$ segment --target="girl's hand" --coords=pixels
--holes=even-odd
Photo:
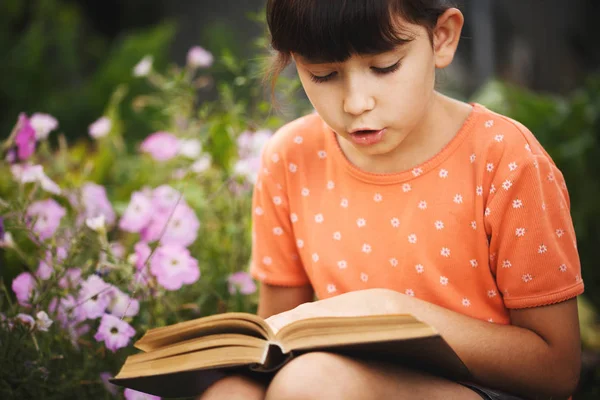
[[[286,325],[299,320],[318,317],[349,316],[382,315],[381,314],[401,313],[403,308],[402,304],[408,299],[405,295],[387,290],[379,289],[368,289],[370,290],[357,291],[344,294],[331,298],[319,301],[305,303],[291,310],[267,318],[266,321],[275,333]]]

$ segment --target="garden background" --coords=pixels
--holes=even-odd
[[[3,0],[0,4],[0,308],[0,399],[138,398],[136,393],[122,391],[106,383],[132,351],[130,344],[148,328],[224,311],[256,311],[256,286],[246,273],[250,251],[250,198],[263,142],[282,124],[311,109],[291,68],[277,84],[279,108],[275,111],[261,79],[267,56],[263,0],[179,1],[153,0]],[[463,0],[467,22],[456,63],[439,75],[439,89],[456,97],[481,103],[522,122],[534,132],[564,173],[569,189],[586,290],[579,303],[584,354],[582,380],[575,399],[595,399],[600,397],[600,273],[595,264],[600,235],[600,54],[595,16],[599,15],[600,3],[593,0],[546,0],[541,10],[538,1]]]

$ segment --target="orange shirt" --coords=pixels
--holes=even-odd
[[[315,113],[287,124],[274,135],[262,151],[262,166],[253,196],[253,249],[251,272],[256,279],[271,285],[290,286],[312,285],[318,298],[322,299],[351,291],[372,288],[389,288],[476,318],[506,324],[510,322],[508,309],[540,306],[560,302],[581,294],[584,289],[569,206],[568,192],[561,173],[533,135],[521,124],[475,104],[471,114],[455,137],[433,158],[409,171],[389,174],[374,174],[360,170],[348,161],[339,146],[335,134]]]

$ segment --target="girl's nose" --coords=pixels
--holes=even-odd
[[[347,86],[343,106],[345,112],[351,115],[356,116],[363,114],[365,112],[373,110],[375,103],[375,99],[370,94],[365,86],[358,82],[356,82]]]

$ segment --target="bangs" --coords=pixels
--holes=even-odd
[[[410,32],[403,32],[394,18],[404,14],[396,1],[384,0],[270,0],[267,12],[273,47],[276,51],[286,54],[296,53],[313,62],[343,62],[355,54],[375,54],[389,51],[414,39]]]

